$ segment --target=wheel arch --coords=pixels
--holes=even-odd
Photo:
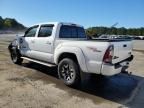
[[[73,60],[77,63],[78,63],[78,61],[76,55],[73,53],[67,52],[63,52],[65,53],[61,53],[59,56],[57,63],[59,63],[62,59],[67,58],[69,58]]]
[[[85,59],[84,55],[81,49],[80,48],[72,47],[62,47],[64,48],[57,49],[54,54],[54,61],[56,65],[57,63],[57,66],[61,59],[62,60],[64,58],[70,58],[78,63],[78,64],[80,68],[83,72],[88,72]]]

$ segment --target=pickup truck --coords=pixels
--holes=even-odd
[[[8,48],[9,49],[12,61],[16,64],[21,64],[23,60],[23,59],[34,62],[44,65],[49,66],[58,66],[58,75],[61,80],[67,85],[70,86],[74,86],[78,84],[81,80],[81,72],[98,74],[106,76],[111,76],[120,73],[124,69],[128,68],[130,60],[131,62],[133,58],[132,51],[132,41],[129,39],[96,39],[92,40],[88,39],[85,33],[85,29],[80,25],[71,23],[57,22],[49,22],[47,23],[43,23],[37,24],[27,29],[24,35],[22,36],[16,36],[15,40],[11,42]]]

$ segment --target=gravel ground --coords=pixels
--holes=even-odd
[[[0,108],[123,108],[127,107],[134,108],[143,108],[144,104],[144,49],[144,41],[134,41],[134,52],[135,57],[129,69],[129,72],[132,72],[132,75],[124,74],[123,73],[110,77],[99,78],[95,76],[89,80],[87,79],[83,80],[82,84],[77,88],[71,88],[66,86],[58,79],[57,74],[57,68],[52,68],[46,67],[38,64],[25,61],[21,66],[15,65],[11,62],[9,54],[7,50],[7,46],[13,37],[10,35],[0,35],[0,93]]]
[[[133,48],[137,50],[144,50],[144,40],[134,40],[133,43]]]

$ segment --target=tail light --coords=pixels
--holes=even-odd
[[[107,49],[105,53],[103,58],[103,62],[108,63],[112,63],[112,59],[114,54],[114,46],[112,45],[110,45]]]

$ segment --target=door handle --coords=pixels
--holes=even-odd
[[[127,47],[126,43],[125,45],[124,43],[123,47]]]
[[[31,43],[35,43],[35,41],[33,40],[31,40]]]
[[[45,43],[51,45],[51,42],[48,41]]]

